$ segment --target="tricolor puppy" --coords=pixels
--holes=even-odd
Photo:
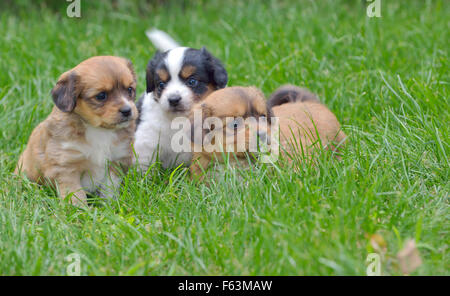
[[[100,190],[101,197],[109,197],[120,182],[117,170],[121,167],[128,167],[132,161],[132,149],[131,145],[135,129],[135,120],[138,114],[135,104],[136,77],[131,62],[123,58],[110,56],[98,56],[87,59],[72,69],[62,74],[52,91],[52,95],[55,105],[50,115],[33,130],[28,143],[17,164],[16,173],[23,172],[30,180],[43,184],[49,183],[58,187],[59,195],[63,198],[72,193],[71,202],[75,205],[87,205],[86,191],[93,192]]]
[[[145,171],[153,163],[158,159],[165,168],[176,166],[182,163],[189,164],[193,155],[188,151],[182,152],[175,152],[172,146],[172,136],[180,130],[171,127],[173,120],[178,117],[187,117],[193,105],[215,90],[225,87],[228,80],[227,72],[220,61],[209,53],[205,48],[199,50],[185,47],[176,47],[163,52],[157,52],[148,64],[146,71],[146,94],[138,101],[139,116],[134,147],[137,157],[134,161],[138,163],[141,169]],[[157,35],[157,39],[162,36]],[[161,42],[154,45],[165,43]]]
[[[191,138],[193,155],[190,170],[193,177],[202,177],[202,173],[213,163],[223,163],[226,157],[231,164],[247,166],[250,160],[254,160],[258,154],[258,144],[270,142],[270,128],[272,115],[271,111],[267,106],[264,94],[255,87],[228,87],[214,92],[193,107],[190,117],[192,130]],[[195,119],[200,115],[200,120]]]
[[[272,94],[267,103],[272,110],[275,117],[279,118],[280,146],[280,151],[286,156],[289,161],[296,159],[309,160],[314,154],[318,150],[325,148],[335,151],[345,142],[346,136],[342,130],[336,117],[325,105],[321,104],[317,97],[307,90],[291,85],[284,85],[279,88]]]

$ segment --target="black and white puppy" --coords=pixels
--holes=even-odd
[[[209,53],[204,47],[200,50],[186,47],[176,47],[163,52],[157,52],[149,62],[146,71],[146,94],[141,97],[137,104],[139,112],[139,116],[135,138],[134,148],[136,153],[135,163],[145,172],[158,158],[164,168],[174,167],[183,163],[189,166],[192,156],[191,152],[175,152],[171,145],[173,135],[180,131],[171,128],[172,122],[176,117],[188,117],[193,104],[200,101],[213,91],[225,87],[228,80],[227,72],[220,61]],[[165,36],[157,36],[157,41],[151,38],[152,42],[161,50],[166,49],[159,44],[168,44],[172,48],[174,43],[166,42]]]

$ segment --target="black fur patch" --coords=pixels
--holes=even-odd
[[[220,61],[211,54],[204,47],[199,50],[190,48],[186,50],[185,55],[183,62],[183,65],[191,65],[196,67],[196,72],[193,76],[198,80],[202,82],[206,85],[209,84],[214,85],[216,89],[220,89],[225,87],[228,81],[228,75],[226,70]]]
[[[228,75],[226,70],[220,61],[212,55],[204,48],[200,49],[201,50],[190,48],[185,51],[182,68],[186,65],[190,65],[195,66],[196,70],[192,77],[199,81],[198,85],[192,88],[194,93],[201,94],[207,91],[208,84],[213,85],[217,89],[224,88],[228,81]],[[162,95],[158,91],[157,85],[159,81],[157,73],[156,73],[158,69],[163,69],[167,70],[164,60],[167,56],[167,52],[165,53],[157,52],[153,58],[149,62],[146,71],[146,89],[147,93],[151,92],[155,92],[155,100]]]
[[[285,85],[280,87],[272,93],[267,103],[268,107],[269,108],[291,102],[303,102],[307,101],[320,102],[316,95],[312,93],[305,89],[296,86],[290,85]]]
[[[166,68],[164,61],[164,59],[167,55],[167,53],[162,53],[158,51],[154,56],[149,62],[146,69],[146,92],[149,93],[154,91],[156,87],[157,79],[158,81],[156,71],[161,68]]]
[[[136,130],[141,120],[142,107],[145,96],[145,94],[143,94],[138,100],[136,104],[136,105],[138,112],[138,116],[136,120]]]

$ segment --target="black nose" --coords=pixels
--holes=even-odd
[[[176,96],[172,96],[168,98],[168,99],[170,106],[177,106],[181,100],[181,97],[178,95],[174,95]]]
[[[123,117],[128,117],[130,116],[132,111],[130,106],[125,106],[123,107],[119,110]]]

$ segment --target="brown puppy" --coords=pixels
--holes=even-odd
[[[290,160],[297,158],[299,155],[305,156],[307,161],[315,150],[325,148],[335,150],[345,142],[346,136],[341,130],[340,124],[335,116],[325,105],[321,104],[317,97],[307,90],[291,85],[284,85],[277,89],[271,96],[267,103],[273,112],[274,116],[279,118],[280,134],[280,143],[282,151]]]
[[[87,59],[72,69],[62,74],[52,91],[52,95],[55,105],[50,115],[33,130],[26,148],[20,157],[16,168],[15,173],[23,172],[30,180],[41,184],[50,183],[58,188],[59,195],[63,198],[72,193],[71,202],[75,205],[87,205],[86,191],[92,192],[100,189],[101,197],[108,197],[112,195],[115,187],[120,181],[116,170],[118,166],[127,167],[131,164],[132,156],[131,144],[135,128],[135,120],[138,114],[134,102],[135,98],[136,78],[131,62],[122,58],[110,56],[98,56]]]
[[[269,137],[268,132],[272,115],[267,107],[265,98],[263,93],[255,87],[230,87],[213,92],[201,102],[194,105],[190,116],[192,130],[191,141],[192,139],[193,160],[190,168],[192,176],[199,176],[208,166],[214,160],[220,162],[224,162],[223,156],[233,154],[228,159],[232,162],[237,160],[244,165],[248,163],[248,152],[255,152],[259,140],[266,141]],[[200,116],[200,121],[197,121],[196,116]]]
[[[320,103],[315,95],[303,89],[287,85],[280,88],[274,92],[267,103],[262,92],[254,87],[230,87],[215,91],[205,98],[203,102],[194,105],[190,118],[193,131],[191,136],[193,153],[193,161],[190,168],[193,177],[201,176],[203,171],[214,161],[223,162],[224,151],[233,153],[236,157],[230,157],[229,160],[237,160],[242,164],[248,164],[247,152],[255,152],[253,143],[260,141],[267,142],[273,149],[274,139],[269,140],[279,132],[279,141],[281,151],[287,156],[290,161],[299,153],[310,156],[315,148],[330,147],[334,149],[345,141],[346,136],[340,129],[340,125],[333,113]],[[241,136],[245,139],[240,148],[237,139]],[[201,121],[196,121],[196,113],[201,115]],[[273,127],[279,123],[278,129]],[[260,121],[265,116],[267,120]]]

